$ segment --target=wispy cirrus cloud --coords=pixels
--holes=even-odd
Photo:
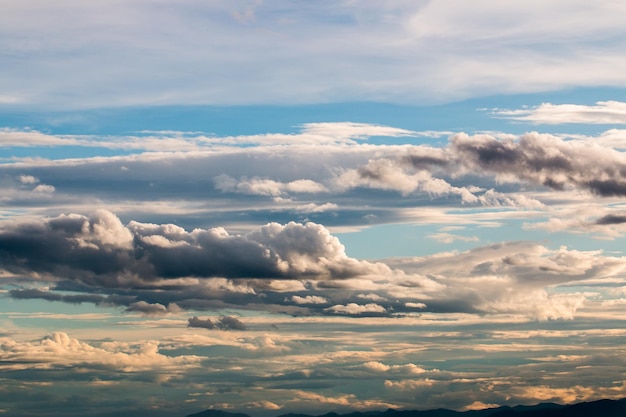
[[[249,4],[219,4],[188,1],[175,5],[136,1],[95,6],[70,0],[52,4],[42,1],[11,7],[0,20],[9,61],[3,69],[3,104],[55,108],[80,108],[164,104],[209,104],[302,103],[371,101],[431,103],[506,92],[546,91],[568,86],[625,85],[618,69],[623,68],[623,26],[617,17],[624,13],[622,4],[555,1],[549,4],[499,5],[484,1],[471,7],[459,0],[452,6],[418,2],[378,3],[356,7],[347,1],[312,8],[256,3],[252,14]],[[77,20],[85,24],[66,29]],[[41,14],[32,15],[34,4]],[[548,16],[559,16],[558,22]]]

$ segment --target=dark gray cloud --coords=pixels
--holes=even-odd
[[[244,235],[231,235],[222,228],[198,229],[188,232],[178,226],[146,224],[132,221],[125,227],[113,213],[101,210],[89,216],[65,215],[39,221],[7,225],[0,232],[0,260],[4,269],[14,273],[25,274],[37,273],[50,279],[65,278],[93,286],[120,288],[146,287],[157,281],[187,277],[208,278],[213,277],[263,279],[336,279],[386,271],[384,265],[359,261],[348,257],[339,241],[322,226],[311,223],[306,224],[290,223],[283,225],[272,223]]]
[[[245,324],[241,321],[235,317],[231,316],[220,316],[215,322],[208,318],[206,319],[201,319],[195,316],[188,319],[188,327],[193,328],[217,329],[226,330],[246,330],[247,328]]]
[[[589,191],[600,196],[626,196],[626,159],[623,153],[610,148],[606,148],[587,143],[572,141],[565,141],[554,136],[535,133],[529,133],[521,136],[519,140],[507,139],[500,140],[492,136],[484,135],[469,136],[464,134],[455,135],[450,141],[449,149],[457,164],[469,172],[494,174],[502,180],[517,180],[541,185],[557,190],[573,187]]]
[[[150,316],[154,316],[163,315],[172,312],[180,312],[181,310],[179,306],[173,303],[171,303],[166,306],[162,304],[158,303],[149,303],[145,301],[138,301],[132,303],[127,307],[125,311],[130,312],[137,312],[144,315]]]
[[[597,219],[594,224],[601,225],[610,225],[621,224],[626,223],[626,215],[619,215],[609,214]]]
[[[217,326],[224,330],[246,330],[247,328],[245,324],[241,321],[235,317],[231,316],[222,316],[218,319]]]
[[[211,319],[200,319],[199,317],[195,316],[188,319],[188,327],[195,328],[215,329],[215,325]]]
[[[38,289],[14,289],[9,291],[10,298],[19,299],[41,299],[49,301],[59,301],[72,304],[90,303],[99,304],[107,302],[107,298],[100,295],[92,294],[87,294],[65,295],[50,291],[45,291]]]

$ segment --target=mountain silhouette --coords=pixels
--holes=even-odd
[[[212,410],[207,410],[197,413],[186,416],[189,417],[250,417],[249,415],[241,413],[233,413],[221,410],[216,410],[210,409]]]
[[[423,410],[394,410],[361,412],[357,411],[341,414],[333,412],[315,416],[308,414],[292,413],[284,414],[277,417],[591,417],[626,417],[626,399],[616,400],[605,399],[589,402],[584,402],[568,405],[562,405],[551,403],[543,403],[531,406],[516,406],[512,407],[506,406],[480,410],[474,410],[462,412],[445,409]],[[186,417],[251,417],[242,413],[232,413],[220,410],[208,410],[193,414]]]

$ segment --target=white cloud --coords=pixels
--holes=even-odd
[[[350,303],[346,305],[337,305],[324,309],[335,313],[341,313],[353,315],[358,315],[366,313],[384,313],[387,311],[383,306],[373,303],[362,305],[354,303]]]
[[[291,301],[297,304],[327,304],[329,300],[324,297],[310,295],[304,296],[305,297],[295,295],[290,298]]]
[[[51,193],[55,192],[55,187],[51,185],[42,184],[38,184],[33,190],[33,192],[38,193]]]
[[[0,339],[2,346],[0,353],[4,365],[0,365],[4,370],[35,369],[46,369],[52,366],[66,367],[79,365],[85,368],[98,368],[103,366],[113,370],[124,372],[133,372],[160,369],[174,372],[199,365],[200,357],[190,355],[176,356],[166,356],[159,353],[157,342],[151,341],[132,346],[116,342],[104,342],[97,346],[82,342],[62,332],[55,332],[37,342],[21,342],[6,338]]]
[[[378,301],[386,301],[385,297],[383,297],[378,294],[372,293],[370,293],[366,294],[358,294],[356,298],[374,301],[380,302]]]
[[[347,0],[316,8],[316,12],[293,5],[256,4],[253,13],[229,4],[185,2],[174,8],[141,1],[96,5],[75,2],[51,3],[38,0],[34,3],[13,5],[0,19],[9,60],[3,68],[3,102],[59,107],[59,96],[64,107],[107,107],[128,105],[302,103],[371,101],[402,102],[433,102],[506,92],[530,92],[572,86],[624,86],[623,27],[618,17],[626,12],[622,3],[610,2],[553,1],[546,4],[531,1],[521,4],[453,1],[449,3],[376,2],[356,8]],[[67,31],[76,20],[85,23]],[[34,6],[42,13],[32,16]]]
[[[331,137],[339,139],[366,139],[373,136],[393,137],[414,136],[422,136],[422,133],[393,127],[363,123],[341,122],[326,123],[307,123],[303,125],[303,133],[306,134],[318,135],[326,137]],[[432,132],[427,133],[432,135]]]
[[[39,179],[31,175],[21,175],[18,177],[20,182],[23,184],[35,184],[39,182]]]
[[[601,101],[593,105],[559,104],[543,103],[539,106],[514,110],[496,109],[492,111],[493,115],[513,120],[526,121],[537,124],[559,124],[574,123],[597,124],[626,124],[626,103],[617,101]]]
[[[428,306],[424,303],[406,302],[405,305],[406,307],[413,308],[423,309],[427,307]]]
[[[368,370],[378,373],[386,373],[402,375],[417,375],[422,374],[428,372],[427,370],[421,367],[411,363],[402,365],[387,365],[383,363],[375,361],[371,361],[363,364],[363,367]]]
[[[232,192],[244,194],[267,196],[279,196],[290,193],[294,194],[301,193],[321,193],[327,191],[326,187],[314,181],[307,179],[301,179],[292,181],[285,183],[269,179],[259,178],[253,178],[249,179],[244,177],[238,180],[226,174],[220,174],[214,178],[215,188],[223,192]]]
[[[261,408],[267,410],[279,410],[283,407],[279,405],[270,401],[264,400],[259,400],[261,401],[256,401],[243,404],[245,405],[243,406],[254,408]]]
[[[591,204],[583,203],[570,206],[555,208],[550,211],[551,216],[545,221],[525,222],[523,227],[528,230],[545,230],[551,232],[566,232],[574,234],[587,234],[597,239],[602,239],[613,240],[626,235],[626,208],[620,205],[611,205],[609,208],[598,204]]]

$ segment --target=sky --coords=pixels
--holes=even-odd
[[[0,414],[15,417],[183,416],[211,408],[269,417],[291,412],[445,408],[463,410],[544,402],[568,403],[626,396],[626,76],[626,3],[618,1],[380,0],[289,1],[133,0],[78,1],[0,0]]]

